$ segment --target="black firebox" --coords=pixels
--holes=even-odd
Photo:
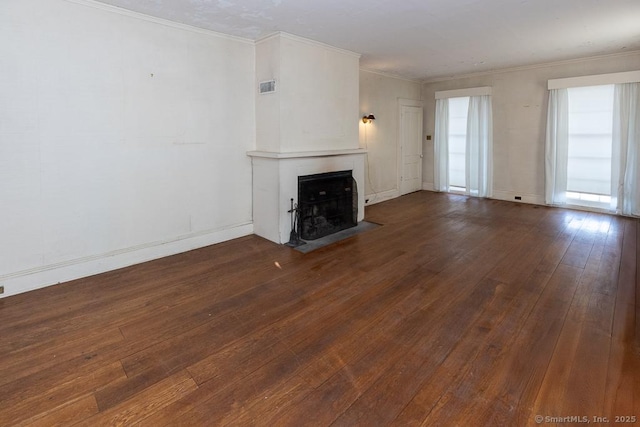
[[[298,208],[300,237],[305,240],[313,240],[357,225],[357,210],[358,200],[356,183],[352,176],[352,170],[302,176],[298,176]]]

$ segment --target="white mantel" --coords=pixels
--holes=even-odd
[[[291,198],[296,204],[298,199],[298,176],[302,176],[328,172],[351,170],[358,189],[358,221],[362,221],[364,217],[364,156],[367,150],[361,149],[348,149],[346,150],[326,150],[314,152],[282,153],[258,151],[253,151],[246,153],[252,158],[253,174],[253,209],[254,233],[269,240],[279,243],[285,243],[289,240],[291,228],[291,215],[288,211],[291,205]]]
[[[247,153],[250,157],[259,157],[276,159],[297,158],[312,157],[335,156],[354,154],[363,154],[367,152],[367,150],[357,148],[359,149],[330,150],[315,151],[295,152],[279,152],[257,151],[251,151]]]

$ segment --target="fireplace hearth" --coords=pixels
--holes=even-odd
[[[357,186],[351,170],[301,176],[298,177],[298,208],[300,237],[304,240],[314,240],[357,225],[358,205]]]

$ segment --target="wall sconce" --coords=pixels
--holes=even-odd
[[[363,123],[369,123],[374,120],[375,120],[375,118],[373,114],[371,114],[367,116],[365,114],[362,119]]]

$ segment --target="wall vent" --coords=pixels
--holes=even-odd
[[[275,92],[276,88],[276,81],[274,80],[270,80],[268,81],[260,82],[259,85],[259,92],[260,94],[271,93]]]

